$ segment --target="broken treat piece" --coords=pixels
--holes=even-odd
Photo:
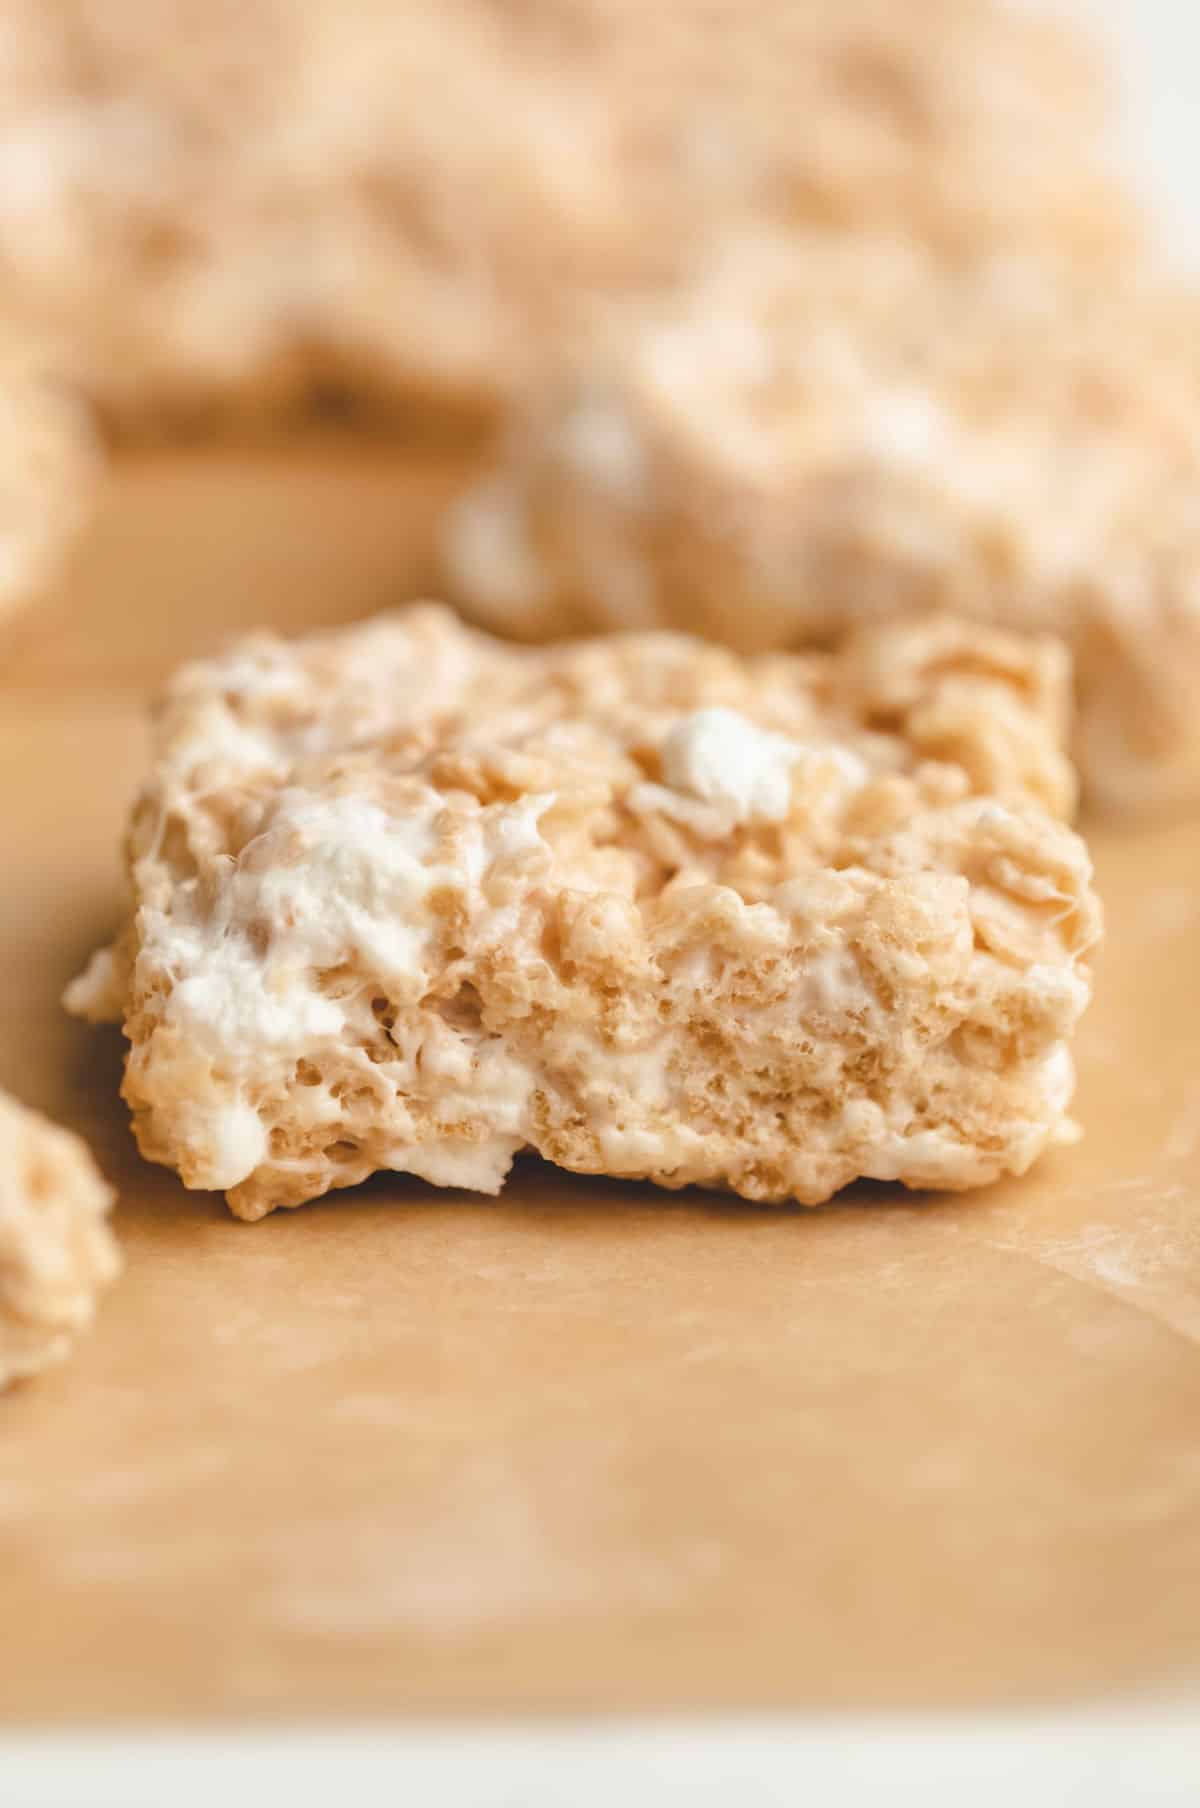
[[[820,642],[851,621],[942,608],[1014,629],[1061,634],[1072,645],[1077,679],[1076,754],[1088,793],[1111,807],[1166,804],[1200,797],[1200,296],[1144,273],[1097,284],[1048,266],[1007,262],[949,272],[897,241],[824,235],[795,243],[756,237],[728,247],[704,281],[652,314],[616,315],[514,427],[491,472],[460,502],[447,527],[450,589],[486,625],[535,640],[602,628],[683,627],[750,651]]]
[[[128,834],[134,910],[123,934],[68,992],[79,1014],[122,1017],[130,1045],[124,1087],[143,1154],[177,1168],[188,1187],[225,1189],[234,1212],[252,1220],[388,1168],[493,1193],[524,1148],[577,1172],[730,1188],[750,1200],[820,1202],[857,1176],[958,1189],[1024,1170],[1048,1144],[1066,1138],[1073,1077],[1068,1042],[1091,991],[1088,957],[1100,925],[1086,848],[1062,819],[1073,806],[1073,776],[1060,748],[1069,673],[1062,649],[936,618],[858,632],[829,652],[748,659],[679,635],[628,636],[527,651],[465,629],[444,609],[423,606],[294,646],[264,636],[178,674],[157,711],[155,763]]]
[[[98,1295],[110,1284],[121,1268],[117,1245],[105,1221],[114,1197],[81,1139],[0,1093],[0,1387],[19,1377],[28,1376],[64,1358],[77,1335],[91,1323]]]
[[[1104,166],[1105,80],[1070,31],[989,0],[675,0],[661,7],[634,0],[192,0],[6,0],[0,56],[0,239],[5,303],[49,338],[64,369],[117,424],[134,429],[266,414],[321,400],[492,409],[522,385],[589,296],[678,274],[698,245],[742,220],[886,225],[953,259],[999,248],[1065,255],[1102,267],[1136,238],[1135,210]]]
[[[0,346],[0,617],[41,590],[53,577],[84,518],[95,481],[96,447],[84,412],[39,371],[33,350],[16,341]]]

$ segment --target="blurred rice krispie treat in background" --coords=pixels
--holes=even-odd
[[[452,591],[491,626],[531,639],[600,628],[683,626],[752,651],[822,641],[849,620],[936,606],[1013,628],[1061,633],[1072,644],[1077,670],[1076,750],[1087,788],[1112,805],[1167,802],[1200,788],[1200,299],[1132,271],[1095,276],[1062,265],[1002,256],[950,271],[905,242],[868,235],[756,237],[724,246],[706,277],[653,310],[610,313],[575,361],[516,419],[490,470],[451,515],[445,541]]]
[[[0,345],[0,618],[41,589],[54,575],[87,511],[95,478],[96,450],[91,430],[80,406],[43,375],[31,359],[28,346],[17,339]]]
[[[112,421],[144,427],[217,413],[269,414],[329,393],[381,403],[490,410],[521,387],[591,295],[679,276],[703,244],[746,219],[896,230],[952,261],[1000,250],[1103,262],[1137,235],[1130,208],[1103,164],[1104,88],[1087,53],[1061,28],[989,0],[677,0],[663,8],[633,0],[302,0],[7,0],[0,26],[0,235],[5,305],[36,322],[55,358]]]
[[[0,1386],[38,1371],[65,1357],[76,1335],[91,1323],[98,1295],[113,1281],[120,1269],[120,1255],[106,1221],[113,1197],[81,1139],[0,1092]]]

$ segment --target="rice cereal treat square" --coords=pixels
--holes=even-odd
[[[919,1187],[964,1188],[1026,1169],[1047,1145],[1070,1137],[1071,1035],[1088,1000],[1099,917],[1085,845],[1067,825],[1075,784],[1061,748],[1069,671],[1060,647],[935,618],[862,630],[822,653],[745,658],[676,634],[625,636],[532,650],[497,643],[430,605],[294,644],[260,636],[178,674],[157,709],[155,764],[134,811],[128,842],[133,908],[122,935],[71,988],[67,1003],[85,1016],[120,1016],[130,1045],[124,1087],[143,1154],[177,1169],[188,1187],[224,1189],[236,1214],[251,1220],[391,1168],[443,1185],[496,1192],[522,1149],[577,1172],[728,1188],[750,1200],[819,1203],[860,1175]]]
[[[113,423],[135,430],[267,416],[331,396],[384,407],[488,410],[503,405],[541,365],[585,298],[677,274],[699,244],[746,220],[891,227],[951,259],[999,249],[1061,254],[1101,271],[1139,239],[1136,210],[1104,164],[1105,81],[1071,30],[986,0],[674,0],[436,0],[6,0],[0,37],[0,238],[5,305],[47,338],[61,367]]]
[[[0,1092],[0,1388],[64,1358],[77,1335],[91,1323],[98,1298],[120,1271],[120,1256],[106,1221],[114,1196],[101,1177],[83,1141]]]
[[[1194,700],[1200,680],[1200,295],[1152,270],[1122,269],[1100,283],[1056,265],[997,259],[950,271],[891,237],[822,234],[789,240],[753,234],[725,247],[700,281],[649,308],[605,315],[517,419],[446,527],[447,580],[453,596],[493,630],[537,640],[597,629],[680,627],[751,652],[821,643],[854,621],[938,608],[1017,631],[1061,635],[1072,647],[1076,678],[1074,750],[1089,797],[1107,806],[1138,809],[1200,799],[1200,744]]]
[[[89,509],[96,481],[97,450],[88,420],[81,407],[42,370],[36,350],[20,336],[0,332],[0,618],[41,591],[55,576]]]

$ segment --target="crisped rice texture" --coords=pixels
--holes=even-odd
[[[1060,29],[985,0],[681,0],[660,7],[633,0],[312,0],[8,0],[0,49],[0,247],[5,273],[3,306],[20,310],[110,418],[142,429],[235,411],[255,415],[330,396],[490,408],[522,384],[588,295],[669,277],[733,219],[888,224],[953,259],[998,247],[1103,262],[1137,235],[1132,211],[1103,166],[1104,88],[1089,53]]]
[[[950,274],[894,239],[817,237],[797,244],[757,236],[727,249],[700,285],[650,316],[610,318],[563,375],[532,404],[449,522],[446,546],[452,591],[491,626],[533,639],[600,627],[682,626],[750,650],[821,641],[848,621],[940,607],[1012,628],[1062,634],[1072,645],[1079,689],[1075,748],[1086,788],[1104,804],[1139,807],[1200,796],[1200,736],[1194,698],[1200,683],[1200,298],[1144,275],[1096,284],[1058,269],[1002,262]]]
[[[1098,917],[1085,847],[1062,820],[1073,804],[1072,774],[1060,750],[1068,671],[1059,647],[936,619],[860,631],[828,652],[748,659],[679,635],[625,636],[528,652],[464,629],[442,609],[422,607],[293,646],[263,636],[177,676],[157,713],[155,766],[135,810],[128,843],[134,907],[125,933],[72,987],[67,1002],[82,1015],[122,1017],[130,1046],[124,1087],[143,1154],[176,1167],[188,1186],[225,1189],[234,1212],[253,1219],[388,1168],[492,1192],[525,1147],[573,1171],[726,1187],[752,1200],[818,1202],[858,1175],[956,1189],[1025,1169],[1047,1143],[1067,1137],[1072,1071],[1066,1043],[1087,1000]]]
[[[95,483],[96,452],[89,426],[80,408],[43,374],[31,349],[17,338],[0,343],[0,618],[17,605],[28,600],[52,580],[88,511]]]
[[[117,1246],[105,1221],[113,1198],[82,1140],[0,1093],[0,1387],[64,1358],[77,1335],[91,1323],[98,1295],[113,1281],[120,1267]]]

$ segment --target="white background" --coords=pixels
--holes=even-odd
[[[1083,20],[1106,36],[1122,83],[1123,115],[1116,148],[1124,163],[1134,169],[1142,191],[1160,219],[1165,247],[1176,262],[1200,268],[1200,7],[1195,0],[1058,0],[1057,11]]]

